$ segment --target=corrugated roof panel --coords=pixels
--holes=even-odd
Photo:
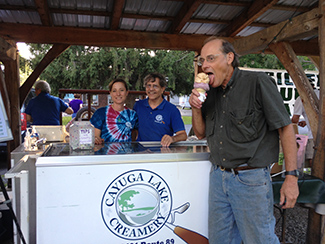
[[[76,8],[76,4],[74,0],[49,0],[49,2],[52,2],[56,4],[54,5],[53,5],[49,3],[49,6],[52,6],[58,8],[77,9]]]
[[[111,12],[113,8],[114,0],[96,0],[91,1],[87,0],[77,0],[79,1],[71,0],[48,0],[48,4],[50,8],[54,8],[73,9],[88,10],[103,11],[107,11]]]
[[[266,23],[276,24],[289,19],[296,16],[300,14],[299,12],[295,13],[290,11],[276,10],[268,10],[258,18],[256,20],[257,22]]]
[[[123,29],[128,30],[132,30],[136,21],[136,19],[126,18],[122,18],[120,22],[120,28]]]
[[[177,15],[183,4],[183,2],[181,2],[175,1],[177,2],[171,1],[164,1],[160,2],[158,7],[155,11],[155,14],[160,15],[168,16],[172,16],[173,17]],[[163,4],[165,4],[165,6],[160,6]]]
[[[78,24],[77,25],[81,27],[92,27],[92,16],[86,15],[77,15],[77,20]]]
[[[186,23],[182,30],[181,31],[182,34],[195,34],[198,29],[202,26],[202,23]]]
[[[21,11],[11,10],[13,11],[5,10],[0,10],[0,17],[1,21],[5,22],[14,23],[33,24],[41,25],[41,21],[38,13],[37,12],[25,11]]]
[[[171,22],[167,21],[151,20],[149,23],[148,28],[147,26],[147,31],[159,32],[163,32],[167,31],[168,27],[169,29],[170,23]]]
[[[143,0],[141,4],[142,5],[139,5],[138,13],[141,14],[149,15],[150,14],[154,14],[159,4],[159,0]]]
[[[151,0],[126,0],[124,10],[125,13],[141,14],[146,15],[169,16],[175,16],[184,3],[183,2],[173,1]]]
[[[203,34],[203,35],[208,33],[211,32],[211,29],[213,33],[214,32],[216,31],[216,25],[212,24],[203,24],[196,32],[195,34]]]
[[[0,0],[0,4],[20,6],[35,6],[35,4],[34,0]]]
[[[77,15],[67,14],[53,14],[53,21],[54,25],[61,26],[78,26],[78,25],[77,21],[78,17]]]
[[[136,19],[136,22],[135,20],[133,30],[140,31],[145,31],[147,28],[149,24],[150,20],[148,19]]]
[[[108,28],[109,26],[109,19],[108,17],[100,16],[93,16],[92,22],[94,23],[92,24],[94,28]]]
[[[138,13],[139,9],[139,7],[141,4],[142,0],[127,0],[125,1],[124,12],[127,13]]]
[[[277,4],[281,5],[294,6],[300,6],[309,7],[313,5],[319,1],[317,0],[299,0],[301,1],[293,0],[280,0]]]
[[[194,18],[205,19],[211,19],[230,20],[237,15],[245,8],[238,6],[239,7],[234,6],[230,6],[211,4],[201,4],[199,8],[195,12],[192,17]]]
[[[258,27],[250,26],[245,28],[240,32],[239,32],[237,36],[243,36],[241,37],[248,36],[264,29],[266,29],[262,27]]]

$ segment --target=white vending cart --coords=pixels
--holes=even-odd
[[[154,143],[110,143],[89,151],[72,151],[67,143],[52,144],[36,162],[36,209],[37,243],[56,244],[86,243],[107,244],[153,244],[208,243],[207,235],[208,215],[208,184],[210,167],[208,147],[198,142],[188,143],[178,143],[168,148],[164,148]]]

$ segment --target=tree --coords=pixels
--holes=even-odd
[[[175,94],[190,94],[193,85],[194,75],[193,62],[194,52],[173,51],[165,50],[134,49],[103,47],[95,47],[71,46],[48,66],[40,76],[40,79],[44,79],[51,85],[52,93],[56,95],[59,88],[92,89],[108,89],[108,85],[110,81],[116,78],[124,78],[130,86],[130,90],[143,90],[143,79],[149,72],[159,72],[166,76],[168,80],[168,89]],[[51,47],[51,45],[45,44],[31,44],[30,52],[34,54],[34,58],[31,59],[31,67],[35,68]]]

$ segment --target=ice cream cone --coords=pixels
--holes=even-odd
[[[206,98],[206,91],[204,89],[200,88],[196,88],[196,89],[200,94],[201,95],[197,98],[202,102],[204,102]]]

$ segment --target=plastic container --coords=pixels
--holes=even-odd
[[[70,127],[69,132],[70,136],[69,141],[70,147],[74,150],[78,150],[78,149],[82,150],[86,150],[93,149],[95,144],[95,130],[93,125],[88,121],[74,121],[74,122]]]

